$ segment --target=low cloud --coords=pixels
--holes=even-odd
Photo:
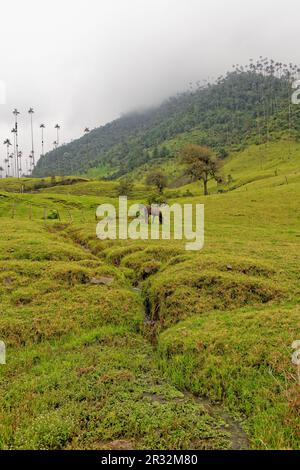
[[[27,156],[30,150],[30,132],[28,110],[31,106],[35,109],[34,122],[36,149],[40,152],[39,124],[43,121],[47,125],[45,133],[46,148],[51,150],[55,135],[54,125],[58,122],[61,126],[61,142],[79,137],[86,126],[93,128],[104,124],[125,112],[143,107],[155,105],[169,96],[186,89],[189,83],[218,75],[230,69],[233,63],[246,63],[251,57],[268,56],[279,60],[297,62],[298,54],[295,34],[297,30],[300,6],[296,0],[277,1],[273,0],[226,0],[213,0],[209,2],[198,0],[90,0],[86,2],[63,0],[44,0],[42,8],[39,0],[15,1],[2,6],[2,23],[0,34],[2,74],[0,78],[7,85],[7,103],[0,106],[0,139],[11,137],[10,131],[13,126],[12,110],[16,107],[20,110],[20,145]],[[2,161],[6,153],[4,145],[1,152]]]

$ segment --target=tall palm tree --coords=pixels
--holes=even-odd
[[[5,168],[6,174],[6,178],[10,177],[9,176],[9,159],[7,158],[5,158],[4,163],[5,161],[6,170]]]
[[[88,160],[89,152],[89,140],[87,137],[87,144],[86,155],[87,153],[86,157],[86,160]],[[90,130],[87,126],[84,131],[85,135],[88,135],[90,132]]]
[[[33,165],[33,158],[32,153],[30,153],[28,159],[29,157],[29,171],[28,169],[29,174],[31,174],[34,168]],[[28,168],[28,164],[26,159],[26,169]]]
[[[12,144],[11,143],[9,139],[6,139],[3,144],[6,145],[7,149],[7,159],[9,163],[10,154],[9,156],[9,149]]]
[[[57,144],[57,148],[59,145],[59,133],[60,127],[58,123],[57,125],[56,123],[55,128],[57,131],[57,138],[56,140]]]
[[[3,178],[3,173],[4,169],[1,165],[0,167],[0,177]]]
[[[14,176],[14,156],[15,155],[11,154],[10,153],[9,158],[11,162],[10,167],[12,168],[11,175],[12,176]]]
[[[31,171],[31,164],[32,166],[30,159],[31,158],[27,159],[29,158],[25,158],[25,176],[28,177],[30,175]],[[29,160],[29,164],[28,166],[28,162]]]
[[[18,115],[21,113],[15,108],[13,111],[13,113],[15,117],[15,127],[16,151],[16,157],[17,171],[17,175],[19,179],[20,177],[20,175],[18,161],[19,152],[18,139]]]
[[[11,131],[12,135],[13,133],[14,139],[14,145],[13,150],[14,158],[14,162],[15,176],[17,176],[17,172],[16,155],[16,129],[13,127]]]
[[[42,123],[40,126],[42,137],[41,135],[42,139],[42,156],[44,156],[44,133],[45,125]]]
[[[60,174],[60,163],[58,155],[56,158],[57,158],[57,164],[58,170],[58,174]],[[54,150],[57,150],[58,146],[58,140],[55,140],[53,143]],[[59,130],[59,127],[57,124],[58,128]],[[58,129],[57,132],[58,134]]]
[[[17,167],[16,150],[16,130],[14,127],[11,131],[13,135],[14,141],[13,151],[14,159],[14,173],[17,178]]]
[[[22,151],[19,151],[18,154],[18,171],[19,179],[22,175]]]
[[[31,137],[32,147],[31,151],[32,157],[32,166],[34,169],[35,165],[34,147],[34,143],[33,126],[33,116],[34,112],[33,108],[30,108],[28,111],[29,115],[30,113],[31,121]]]

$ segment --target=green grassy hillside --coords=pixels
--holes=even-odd
[[[225,182],[217,187],[213,180],[210,184],[210,192],[214,193],[218,190],[222,190],[229,191],[239,189],[243,190],[247,185],[247,189],[263,186],[270,187],[290,183],[288,182],[298,181],[300,169],[300,144],[287,138],[282,138],[276,141],[258,145],[253,144],[248,146],[245,150],[231,152],[228,157],[223,160],[221,168],[221,174]],[[202,191],[201,184],[196,182],[182,185],[185,179],[182,176],[184,172],[184,167],[180,160],[180,151],[177,158],[171,159],[167,161],[159,161],[159,163],[149,163],[131,172],[129,176],[134,181],[145,181],[147,175],[158,168],[166,174],[168,178],[168,183],[171,187],[168,191],[173,192],[177,190],[182,194],[188,190],[195,194],[201,194]]]
[[[0,206],[1,238],[0,275],[1,314],[0,319],[0,339],[7,344],[7,366],[0,366],[1,393],[0,404],[0,448],[75,449],[195,449],[300,449],[299,387],[297,383],[297,371],[291,360],[293,341],[300,339],[299,281],[300,247],[300,213],[299,144],[281,141],[261,146],[253,146],[230,155],[224,163],[224,174],[231,174],[232,182],[220,192],[212,184],[209,197],[202,196],[200,185],[167,189],[169,202],[205,203],[205,248],[200,252],[185,252],[184,241],[101,241],[96,238],[95,210],[101,202],[117,202],[115,182],[85,181],[41,189],[23,194],[11,192],[14,181],[1,181]],[[132,202],[144,202],[150,192],[141,184],[133,189]],[[195,196],[185,195],[188,187]]]
[[[232,152],[223,160],[221,173],[225,182],[218,186],[212,181],[210,185],[210,192],[214,194],[218,191],[249,190],[261,187],[271,187],[298,181],[300,168],[300,143],[286,138],[282,138],[276,141],[258,145],[252,144],[244,150]],[[54,183],[52,178],[36,179],[24,178],[19,181],[14,179],[0,180],[0,190],[14,192],[24,191],[28,194],[32,192],[83,196],[87,195],[98,196],[117,197],[119,182],[113,181],[90,180],[81,178],[56,177]],[[180,152],[176,158],[148,163],[130,172],[127,177],[134,183],[131,193],[132,198],[143,199],[148,190],[144,187],[147,175],[158,168],[168,176],[168,187],[165,195],[170,198],[183,196],[200,195],[203,191],[201,184],[196,182],[189,183],[183,178],[184,168],[180,161]]]

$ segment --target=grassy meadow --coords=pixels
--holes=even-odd
[[[183,241],[101,241],[96,238],[95,209],[103,202],[117,202],[117,183],[84,180],[38,188],[25,181],[28,190],[20,194],[19,183],[13,180],[0,180],[0,299],[0,340],[6,341],[8,365],[0,366],[0,449],[300,449],[300,399],[296,368],[292,363],[292,342],[300,338],[300,165],[300,144],[281,141],[265,147],[254,146],[227,159],[223,170],[225,175],[231,174],[234,181],[221,193],[212,185],[208,198],[201,195],[202,187],[195,184],[166,191],[168,202],[205,203],[205,248],[200,252],[186,252]],[[141,183],[133,188],[131,202],[146,202],[147,190]],[[188,187],[192,196],[184,195]]]

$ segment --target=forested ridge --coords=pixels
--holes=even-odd
[[[292,140],[297,140],[300,134],[300,113],[298,107],[291,104],[292,83],[300,71],[297,66],[261,58],[257,61],[251,60],[248,66],[234,65],[232,71],[210,83],[191,85],[190,90],[168,99],[158,107],[146,111],[129,113],[112,122],[93,130],[79,139],[58,148],[41,157],[34,171],[34,176],[85,174],[92,168],[102,167],[106,168],[108,177],[115,178],[125,174],[151,160],[159,158],[168,158],[174,156],[174,146],[169,146],[169,141],[185,134],[192,133],[194,143],[210,146],[224,159],[230,151],[244,149],[248,144],[255,143],[259,144],[280,138],[283,134]]]

